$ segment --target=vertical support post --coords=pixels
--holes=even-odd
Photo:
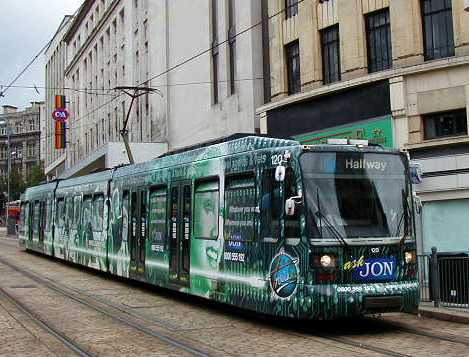
[[[440,289],[439,272],[437,254],[437,248],[432,246],[431,251],[431,260],[432,272],[431,276],[432,290],[433,299],[434,303],[434,307],[439,307],[440,297]]]
[[[5,207],[6,212],[5,213],[5,226],[8,233],[8,228],[9,218],[8,214],[10,198],[10,187],[11,165],[11,134],[10,125],[8,121],[7,123],[6,129],[7,133],[7,199]]]

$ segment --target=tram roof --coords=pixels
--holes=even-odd
[[[29,200],[33,200],[39,197],[43,197],[45,193],[52,193],[56,187],[58,181],[53,181],[51,182],[46,183],[36,186],[27,188],[22,196],[22,200],[28,201]]]
[[[179,165],[188,164],[193,162],[205,160],[259,150],[274,148],[300,146],[299,142],[289,139],[274,138],[265,136],[257,136],[253,134],[236,134],[236,135],[204,143],[194,146],[170,152],[152,160],[134,165],[129,165],[121,167],[116,170],[115,177],[124,176],[140,172]]]

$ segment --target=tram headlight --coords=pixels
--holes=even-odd
[[[416,255],[415,252],[407,251],[404,256],[405,258],[405,262],[408,264],[415,263],[416,259]]]
[[[325,268],[328,268],[333,266],[333,263],[335,263],[333,257],[332,257],[329,255],[326,254],[321,256],[320,261],[321,266]]]

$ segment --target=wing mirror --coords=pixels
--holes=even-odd
[[[275,174],[275,180],[278,182],[282,182],[285,180],[285,176],[286,172],[285,166],[280,165],[276,167]]]
[[[300,205],[302,201],[302,197],[300,196],[295,196],[288,198],[285,203],[285,214],[288,216],[294,216],[296,211],[296,206]]]

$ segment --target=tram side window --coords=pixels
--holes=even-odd
[[[128,191],[124,191],[123,195],[122,206],[122,240],[124,241],[128,241],[129,229],[129,193]]]
[[[231,177],[227,177],[225,181],[225,209],[224,232],[224,236],[226,240],[235,241],[250,241],[254,239],[255,235],[255,218],[257,210],[256,203],[256,195],[255,176],[253,172],[248,174],[238,175]]]
[[[219,182],[218,178],[215,180],[196,182],[194,201],[194,237],[202,239],[218,239],[218,220],[219,204]]]
[[[92,228],[92,197],[90,196],[85,196],[83,201],[82,210],[83,208],[82,219],[82,227],[87,231],[89,230],[88,229]]]
[[[27,238],[29,236],[30,228],[30,208],[30,204],[28,203],[27,202],[24,206],[24,234]]]
[[[23,235],[25,232],[25,226],[26,222],[25,217],[26,216],[25,212],[27,208],[28,207],[26,203],[22,203],[21,205],[20,212],[20,221],[19,230],[19,234]]]
[[[158,244],[163,245],[166,240],[166,223],[167,215],[166,206],[167,198],[166,187],[160,187],[151,189],[150,194],[150,208],[149,229],[150,239],[152,243],[152,250],[153,248],[153,244]]]
[[[56,218],[57,226],[61,229],[64,225],[65,205],[65,203],[64,198],[59,198],[57,201]]]
[[[104,195],[100,194],[101,195],[95,195],[93,200],[92,219],[92,227],[93,231],[97,232],[101,232],[103,228],[104,203]]]
[[[52,204],[51,200],[47,200],[46,202],[45,217],[45,231],[49,232],[51,227],[52,209]]]
[[[299,239],[301,235],[300,230],[300,210],[297,208],[294,215],[290,216],[284,215],[285,223],[285,236],[287,239],[290,238]],[[297,191],[296,182],[293,170],[291,168],[287,168],[284,182],[285,192],[285,200],[292,197],[297,196]]]
[[[73,217],[72,228],[76,229],[79,225],[80,224],[81,206],[81,196],[75,196],[73,200],[74,202],[74,206],[73,204],[74,210]]]
[[[280,220],[282,213],[282,200],[280,188],[281,188],[280,183],[275,180],[275,169],[269,169],[264,171],[262,179],[261,212],[261,237],[266,242],[276,242],[280,236]]]
[[[38,201],[37,200],[34,204],[33,221],[33,231],[34,235],[37,235],[39,233],[40,229],[40,223],[41,215],[40,217],[41,209],[40,211],[41,205],[42,204]]]
[[[70,228],[73,218],[74,212],[73,197],[67,197],[66,202],[66,215],[65,222],[68,228],[69,226]]]

